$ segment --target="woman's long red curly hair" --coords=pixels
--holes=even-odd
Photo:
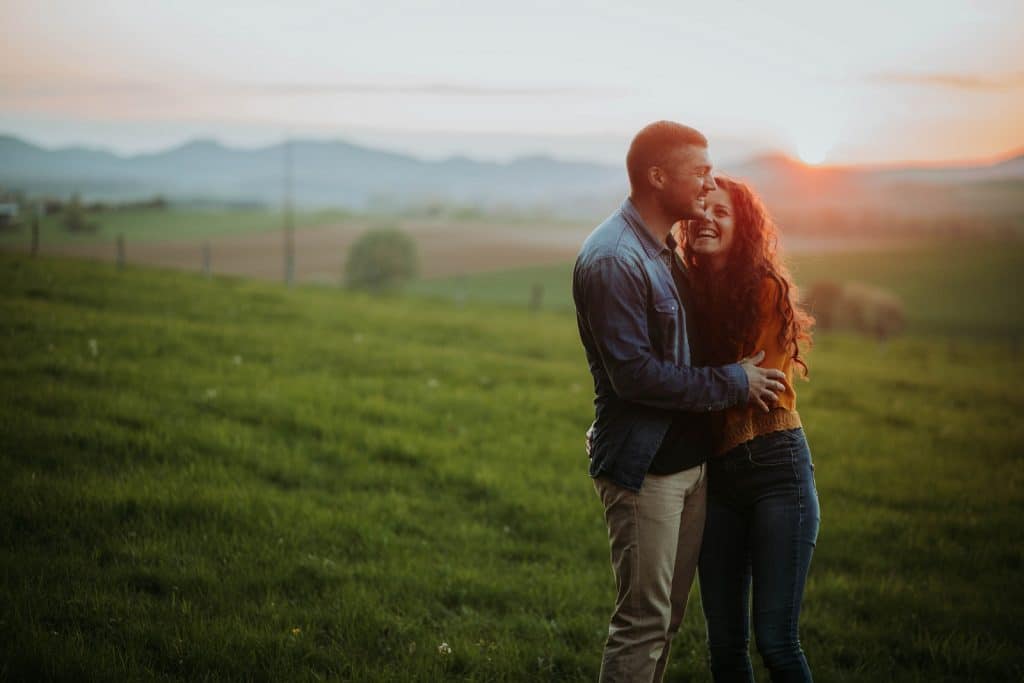
[[[746,183],[725,177],[715,176],[716,185],[728,193],[733,207],[734,236],[725,267],[719,272],[713,271],[689,245],[684,230],[682,242],[683,255],[694,288],[696,313],[702,329],[707,331],[706,346],[714,364],[733,362],[758,350],[753,348],[761,330],[770,321],[762,319],[761,302],[765,278],[777,283],[776,312],[783,322],[778,340],[782,348],[790,350],[793,361],[802,368],[802,374],[807,377],[808,368],[801,354],[802,347],[809,348],[812,343],[811,330],[815,320],[799,304],[799,291],[778,252],[778,230],[763,202]]]

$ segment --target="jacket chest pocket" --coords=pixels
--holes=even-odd
[[[680,363],[679,354],[680,314],[678,301],[674,298],[658,299],[653,304],[651,317],[649,322],[651,337],[654,344],[654,351],[659,354],[663,360],[670,361],[678,365]]]

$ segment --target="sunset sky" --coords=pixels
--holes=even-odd
[[[564,0],[556,11],[545,2],[202,2],[5,0],[5,36],[0,48],[0,129],[49,146],[75,143],[106,146],[124,153],[157,149],[202,135],[245,146],[275,142],[287,137],[343,137],[432,157],[460,153],[486,159],[547,152],[559,157],[618,161],[632,132],[653,119],[670,118],[699,127],[723,155],[777,148],[812,162],[851,163],[927,162],[994,158],[1024,147],[1024,2],[1005,0],[862,1],[680,2],[617,3],[593,0]]]

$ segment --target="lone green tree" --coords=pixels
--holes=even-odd
[[[375,228],[366,232],[355,241],[350,249],[345,269],[345,282],[347,286],[374,292],[382,292],[396,289],[415,278],[418,273],[418,256],[415,242],[408,234],[396,228]]]

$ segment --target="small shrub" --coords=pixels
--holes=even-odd
[[[838,283],[831,281],[819,281],[811,287],[804,301],[808,309],[815,317],[817,327],[822,330],[843,329],[885,340],[901,332],[906,324],[903,304],[892,294],[884,290],[858,282]]]
[[[350,249],[345,270],[345,281],[348,286],[376,292],[380,292],[398,288],[415,278],[418,273],[418,256],[415,242],[409,235],[396,228],[376,228],[368,231],[358,238]]]

